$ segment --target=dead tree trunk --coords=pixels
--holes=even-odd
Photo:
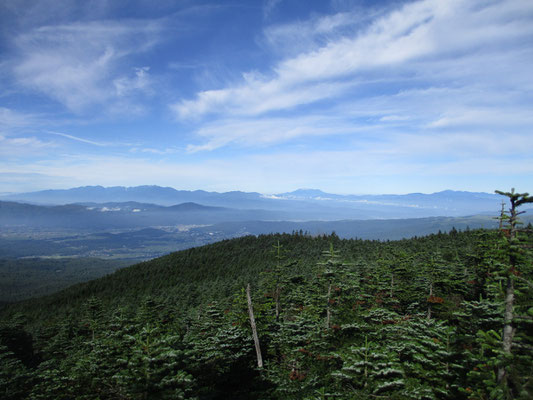
[[[252,303],[250,291],[250,284],[247,284],[246,292],[248,307],[250,322],[255,346],[257,357],[258,368],[263,368],[263,362],[262,357],[259,340],[254,316]]]

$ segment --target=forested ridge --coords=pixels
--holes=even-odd
[[[96,258],[39,258],[5,259],[0,258],[0,304],[23,300],[28,298],[46,295],[77,283],[91,280],[113,272],[120,268],[134,263],[123,260],[104,260]]]
[[[5,399],[492,399],[533,399],[533,273],[531,251],[533,236],[531,229],[518,229],[518,207],[532,198],[512,192],[503,194],[511,200],[511,212],[501,214],[502,229],[456,231],[397,241],[342,240],[335,234],[312,237],[303,232],[243,237],[174,253],[120,270],[111,275],[71,287],[56,294],[7,306],[0,312],[0,398]],[[250,320],[256,324],[259,353],[255,349]],[[251,288],[249,299],[246,290],[249,283]]]

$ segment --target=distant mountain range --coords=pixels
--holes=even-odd
[[[121,212],[133,212],[138,209],[137,213],[152,212],[159,206],[171,206],[169,210],[157,209],[162,212],[175,211],[184,211],[213,216],[217,213],[222,216],[230,214],[238,220],[249,218],[253,220],[290,220],[294,221],[317,220],[327,221],[343,219],[384,219],[433,217],[437,216],[452,217],[483,214],[488,215],[498,215],[503,197],[495,194],[454,191],[448,190],[431,194],[414,193],[402,195],[341,195],[328,193],[315,189],[300,189],[293,192],[269,195],[252,192],[235,191],[222,193],[199,190],[189,191],[157,186],[118,187],[86,186],[71,189],[59,190],[49,190],[0,196],[0,200],[30,203],[36,205],[64,205],[77,203],[70,208],[82,206],[100,208],[100,211],[109,211],[119,208]],[[216,207],[217,209],[203,208],[201,207]]]
[[[51,190],[0,197],[0,257],[88,257],[148,259],[173,251],[249,234],[255,235],[279,232],[303,231],[312,235],[327,234],[335,231],[340,237],[389,240],[413,237],[455,229],[496,228],[503,197],[494,194],[447,191],[430,194],[415,193],[404,195],[342,195],[326,193],[315,189],[301,189],[288,193],[265,195],[257,193],[233,192],[222,193],[199,191],[184,191],[154,186],[104,188],[96,186],[61,190]],[[525,223],[533,221],[529,213],[522,218]]]
[[[48,206],[0,201],[0,227],[16,227],[53,229],[62,228],[81,230],[135,229],[156,226],[198,225],[219,223],[229,221],[234,222],[254,220],[269,221],[289,216],[282,213],[262,210],[242,210],[220,207],[205,206],[190,202],[168,207],[157,205],[133,202],[119,203],[86,203]]]

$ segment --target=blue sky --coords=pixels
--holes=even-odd
[[[307,186],[341,194],[431,192],[447,189],[491,192],[495,189],[533,190],[533,0],[446,0],[396,1],[334,0],[148,1],[56,1],[3,0],[0,4],[0,193],[91,185],[128,186],[147,184],[218,191],[241,190],[275,194]]]

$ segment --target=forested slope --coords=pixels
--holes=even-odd
[[[3,310],[0,331],[0,391],[2,399],[177,399],[181,398],[212,399],[446,399],[531,398],[533,393],[533,297],[531,287],[531,233],[523,233],[512,240],[507,231],[475,231],[432,235],[408,240],[386,242],[340,239],[335,235],[311,237],[306,234],[250,236],[179,252],[123,269],[103,278],[75,286],[54,295],[13,305]],[[502,351],[505,299],[505,281],[511,278],[515,286],[512,352]],[[245,289],[249,282],[252,288],[251,296],[263,363],[259,368],[251,331]]]
[[[113,272],[132,263],[122,260],[104,260],[96,258],[50,258],[4,259],[0,259],[0,303],[6,303],[44,295],[56,292],[75,283],[88,281]]]

